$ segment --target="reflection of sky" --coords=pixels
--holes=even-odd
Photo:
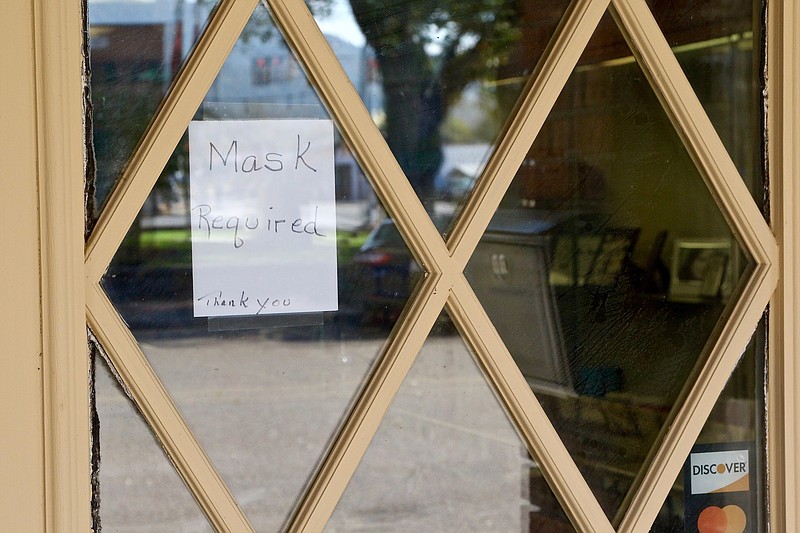
[[[324,17],[318,16],[316,21],[324,34],[336,36],[347,42],[359,47],[365,45],[365,39],[361,30],[354,18],[348,0],[332,0],[330,7],[330,14]]]

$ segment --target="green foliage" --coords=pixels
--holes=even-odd
[[[175,267],[189,267],[191,263],[191,233],[189,228],[162,228],[143,230],[130,237],[138,240],[136,248],[140,258],[146,258],[148,266]],[[369,235],[368,231],[358,232],[337,232],[337,257],[339,265],[347,265],[351,263],[354,256]]]

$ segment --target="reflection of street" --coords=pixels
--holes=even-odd
[[[143,340],[142,346],[173,398],[257,531],[278,531],[384,340],[380,338],[365,340],[291,340],[250,333]],[[527,506],[521,487],[531,461],[458,336],[435,336],[427,342],[328,525],[329,531],[520,531],[522,510]],[[206,531],[210,528],[160,450],[101,364],[98,370],[97,397],[101,436],[100,492],[103,525],[106,531]]]

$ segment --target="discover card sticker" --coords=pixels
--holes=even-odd
[[[328,120],[233,120],[229,121],[193,121],[189,126],[191,219],[194,317],[208,317],[302,313],[336,310],[338,306],[333,123]]]
[[[694,533],[754,533],[759,530],[757,526],[759,520],[755,479],[752,471],[755,467],[754,443],[750,442],[725,442],[719,443],[695,445],[684,466],[684,497],[685,519],[684,531]]]
[[[744,449],[734,450],[690,454],[691,478],[691,494],[701,494],[744,491],[749,491],[749,449]]]

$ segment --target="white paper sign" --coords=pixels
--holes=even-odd
[[[327,120],[238,120],[234,121],[193,121],[189,128],[190,158],[190,182],[194,316],[206,317],[278,314],[328,311],[338,309],[333,123]]]

